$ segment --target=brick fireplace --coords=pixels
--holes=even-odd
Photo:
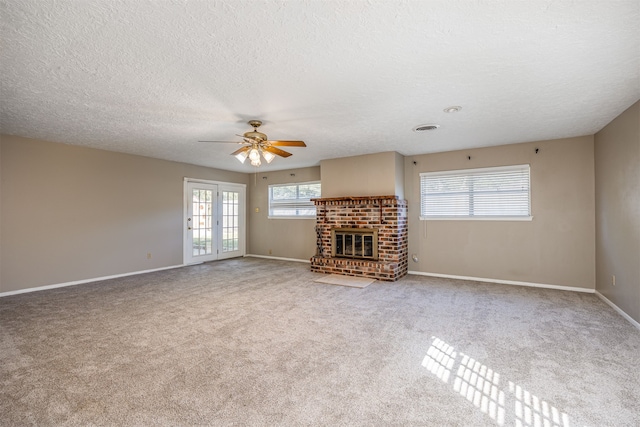
[[[368,277],[388,281],[394,281],[405,275],[408,269],[407,205],[406,200],[402,200],[395,196],[365,196],[363,197],[345,197],[312,199],[316,207],[317,254],[311,258],[311,270],[315,272]],[[377,238],[377,256],[373,257],[333,256],[336,252],[332,242],[332,235],[335,239],[336,230],[353,230],[354,237],[359,229],[366,231],[373,231]],[[341,240],[342,246],[347,240]],[[357,248],[355,242],[353,247]]]

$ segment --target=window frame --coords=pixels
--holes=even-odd
[[[468,220],[475,221],[529,221],[533,220],[531,198],[531,169],[529,164],[514,165],[454,170],[424,172],[419,174],[420,220],[431,221],[437,221],[441,220],[450,221]],[[465,175],[472,176],[477,176],[500,172],[521,171],[526,171],[528,176],[527,201],[528,215],[472,215],[473,203],[469,203],[469,215],[442,215],[434,216],[426,215],[423,208],[425,203],[423,188],[424,178],[433,177],[441,177]],[[473,192],[469,190],[469,197],[472,198]]]
[[[300,186],[312,184],[317,184],[321,186],[321,181],[311,181],[290,183],[274,184],[268,184],[268,219],[315,219],[317,210],[315,204],[308,199],[301,199],[299,196],[299,190]],[[287,187],[290,186],[295,186],[297,198],[295,199],[291,199],[281,204],[288,204],[299,205],[299,207],[294,207],[295,209],[306,208],[306,209],[313,208],[314,212],[313,215],[273,215],[272,212],[272,189],[275,187]],[[319,194],[317,198],[322,197]]]

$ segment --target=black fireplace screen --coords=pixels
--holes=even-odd
[[[348,228],[336,228],[332,230],[332,256],[337,257],[378,260],[378,229]]]

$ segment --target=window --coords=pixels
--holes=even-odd
[[[321,197],[321,186],[320,182],[308,182],[306,183],[269,185],[269,218],[311,218],[315,217],[316,211],[315,205],[309,199]]]
[[[421,219],[494,219],[531,220],[530,195],[530,165],[517,165],[512,166],[424,173],[420,173]]]

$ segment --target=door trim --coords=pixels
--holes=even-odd
[[[242,190],[242,195],[240,205],[241,209],[240,222],[240,236],[239,238],[241,246],[240,252],[242,257],[246,256],[246,184],[221,181],[184,177],[183,182],[183,216],[182,239],[182,259],[183,265],[193,265],[199,263],[190,264],[186,264],[187,255],[186,251],[190,249],[186,244],[186,233],[188,225],[187,216],[188,191],[188,183],[198,183],[216,185],[219,187],[222,186],[236,188]]]

